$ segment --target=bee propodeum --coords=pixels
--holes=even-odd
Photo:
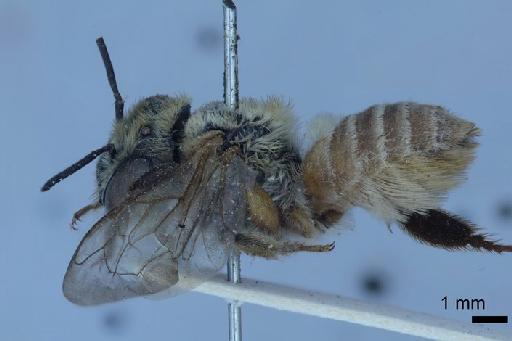
[[[363,207],[387,223],[395,222],[421,242],[448,249],[462,248],[500,252],[512,252],[512,247],[489,240],[470,223],[440,209],[442,199],[448,191],[462,181],[464,172],[473,159],[479,130],[474,124],[453,115],[442,107],[408,102],[373,106],[360,113],[348,116],[317,133],[309,149],[302,156],[294,136],[295,119],[290,105],[273,96],[265,100],[241,99],[238,111],[232,111],[220,102],[209,103],[191,112],[190,99],[185,96],[173,97],[158,95],[141,100],[124,115],[122,99],[117,89],[114,72],[103,40],[99,38],[98,43],[116,103],[114,127],[106,146],[96,151],[50,180],[42,189],[47,189],[97,157],[97,201],[79,210],[74,217],[74,223],[89,210],[104,206],[106,213],[85,235],[70,262],[63,284],[64,294],[70,301],[84,305],[98,304],[165,291],[179,291],[216,272],[222,267],[233,250],[260,257],[271,258],[300,251],[327,252],[333,250],[334,244],[316,245],[310,242],[327,227],[336,224],[346,211],[355,206]]]

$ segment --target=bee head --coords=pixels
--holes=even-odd
[[[109,153],[103,153],[98,160],[96,172],[99,200],[104,203],[107,187],[115,187],[116,197],[120,196],[120,192],[126,192],[134,181],[144,173],[155,167],[167,164],[171,166],[179,161],[181,156],[181,141],[183,137],[185,123],[190,116],[190,99],[184,96],[174,97],[158,95],[142,99],[130,110],[126,116],[115,121],[112,133],[108,143],[114,149]]]
[[[135,180],[154,167],[167,164],[172,167],[174,163],[179,162],[181,154],[181,143],[184,133],[184,126],[190,115],[190,99],[184,96],[173,97],[158,95],[145,98],[140,101],[124,116],[124,101],[119,92],[113,67],[104,41],[102,37],[96,40],[107,74],[108,81],[115,99],[115,122],[108,144],[92,152],[51,178],[42,186],[41,191],[47,191],[60,182],[99,157],[96,171],[98,200],[108,208],[123,199]]]

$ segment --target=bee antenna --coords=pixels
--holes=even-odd
[[[115,100],[115,116],[116,120],[121,120],[123,117],[124,105],[124,101],[118,90],[116,79],[114,71],[110,57],[106,46],[103,37],[99,37],[96,41],[98,47],[106,70],[107,74],[108,81],[113,93]]]
[[[85,166],[91,162],[100,155],[105,152],[115,153],[115,149],[113,144],[108,144],[100,148],[91,152],[81,159],[75,163],[51,178],[42,186],[41,191],[44,192],[50,189],[59,182],[64,179],[68,177]]]

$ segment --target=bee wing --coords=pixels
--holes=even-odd
[[[186,279],[195,278],[195,283],[216,272],[224,265],[233,247],[235,231],[245,224],[245,187],[254,181],[254,175],[238,157],[234,157],[228,162],[204,154],[172,170],[156,170],[144,175],[138,189],[134,189],[125,201],[102,217],[84,237],[71,260],[63,284],[64,295],[71,301],[81,305],[94,305],[133,297],[153,294],[174,288],[182,290],[193,285]]]

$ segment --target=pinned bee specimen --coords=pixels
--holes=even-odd
[[[232,251],[239,251],[252,256],[271,258],[296,252],[329,252],[335,244],[318,245],[314,238],[336,224],[350,208],[357,206],[364,208],[388,224],[395,223],[420,242],[447,249],[471,249],[511,253],[512,247],[490,240],[468,221],[440,209],[441,201],[448,191],[463,180],[465,170],[474,158],[478,129],[474,124],[454,116],[442,107],[408,102],[373,106],[360,113],[347,116],[319,134],[305,153],[300,153],[294,134],[295,119],[290,105],[276,98],[263,100],[241,99],[239,110],[233,111],[220,102],[209,103],[192,112],[189,98],[158,95],[142,99],[125,114],[110,59],[103,41],[100,37],[98,43],[116,103],[114,127],[108,143],[49,180],[43,187],[45,191],[98,157],[96,201],[80,210],[73,217],[73,226],[87,211],[103,208],[106,212],[85,235],[70,262],[63,284],[64,295],[72,302],[83,305],[94,305],[128,298],[178,290],[187,279],[208,277],[221,269]]]

